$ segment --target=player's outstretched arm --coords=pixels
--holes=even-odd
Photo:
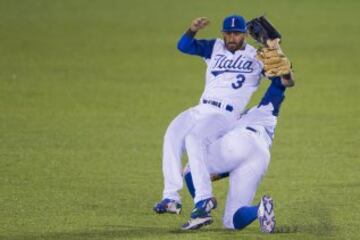
[[[210,22],[208,18],[206,17],[201,17],[194,19],[192,23],[191,24],[190,29],[192,32],[196,32],[204,28],[209,25]]]
[[[285,91],[287,87],[285,86],[284,86],[282,78],[278,76],[274,77],[270,77],[271,83],[256,109],[260,109],[264,108],[264,111],[270,111],[269,116],[270,114],[277,117],[278,116],[281,105],[285,97]],[[273,108],[267,108],[267,104],[268,105],[271,104]]]
[[[292,65],[290,61],[286,56],[282,50],[279,43],[280,39],[276,39],[272,40],[267,40],[267,46],[262,48],[258,49],[257,54],[257,58],[262,62],[264,66],[263,71],[264,75],[269,78],[277,77],[281,77],[281,82],[284,87],[292,87],[295,85],[294,76],[292,70]]]
[[[214,44],[215,44],[215,40],[198,40],[194,38],[197,32],[202,29],[209,25],[210,21],[205,17],[200,17],[193,20],[188,30],[182,36],[178,42],[177,47],[180,51],[186,54],[195,55],[206,58],[206,59],[211,58],[211,56]]]

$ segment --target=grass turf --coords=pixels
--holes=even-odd
[[[216,1],[116,0],[12,1],[1,0],[0,5],[1,26],[0,63],[0,239],[51,239],[234,239],[357,239],[359,234],[360,216],[357,211],[360,195],[359,170],[359,129],[360,121],[358,67],[360,25],[356,16],[360,5],[357,0],[337,1],[279,1]],[[197,232],[185,233],[179,231],[180,224],[185,222],[193,205],[188,195],[184,190],[184,214],[180,216],[157,216],[151,210],[153,204],[161,198],[162,185],[161,164],[162,137],[169,122],[181,111],[196,104],[203,87],[204,64],[199,58],[182,55],[176,49],[176,41],[194,17],[206,15],[212,20],[212,24],[198,36],[205,37],[218,36],[222,18],[235,12],[240,13],[249,18],[265,13],[283,35],[283,47],[293,62],[297,80],[296,88],[289,90],[280,117],[269,170],[258,191],[257,200],[263,193],[269,193],[275,198],[278,229],[275,235],[259,234],[257,222],[240,232],[222,230],[221,215],[227,188],[227,181],[214,183],[214,191],[220,203],[219,209],[214,212],[215,223],[207,228]],[[257,102],[267,84],[263,83],[251,103]]]

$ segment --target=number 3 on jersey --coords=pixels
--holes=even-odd
[[[233,89],[237,89],[241,88],[243,83],[244,83],[245,79],[245,76],[241,74],[237,75],[236,78],[239,79],[235,82],[231,84],[231,85]]]

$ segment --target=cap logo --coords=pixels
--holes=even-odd
[[[232,18],[232,22],[231,27],[235,27],[235,18]]]

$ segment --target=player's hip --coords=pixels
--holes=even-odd
[[[241,116],[240,115],[244,108],[242,103],[240,104],[236,102],[212,97],[202,96],[199,101],[199,105],[195,107],[202,110],[200,111],[204,113],[215,112],[221,114],[230,118],[237,119]]]
[[[266,127],[259,125],[255,125],[249,124],[245,126],[245,129],[250,131],[253,133],[253,137],[254,135],[256,141],[258,141],[259,145],[260,146],[268,151],[272,143],[273,139],[273,133],[268,131]]]
[[[208,156],[209,172],[219,173],[232,171],[241,165],[248,164],[262,165],[266,169],[269,163],[270,158],[270,154],[269,149],[267,144],[261,140],[261,136],[257,133],[251,128],[243,127],[245,128],[237,128],[232,130],[220,138],[209,146]]]
[[[196,120],[200,120],[204,118],[206,118],[210,116],[220,116],[226,119],[230,122],[234,122],[238,117],[234,111],[230,111],[226,109],[226,105],[225,107],[219,107],[219,105],[214,105],[219,103],[203,101],[205,102],[199,104],[199,105],[192,107],[190,110],[192,117]]]

